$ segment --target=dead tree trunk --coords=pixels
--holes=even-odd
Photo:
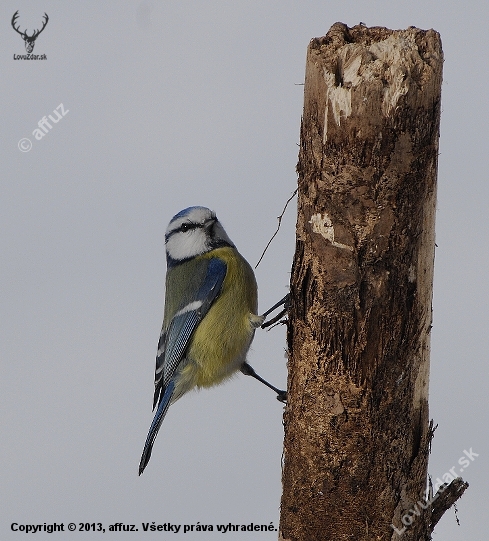
[[[293,541],[402,539],[406,541],[430,539],[432,509],[423,510],[418,501],[424,502],[431,435],[428,413],[428,392],[437,164],[443,55],[438,32],[415,29],[396,31],[335,23],[325,37],[312,40],[308,48],[299,160],[297,241],[291,280],[291,302],[288,327],[289,367],[288,402],[284,416],[285,433],[280,538]]]

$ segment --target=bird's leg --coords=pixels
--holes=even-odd
[[[261,316],[266,319],[267,316],[276,309],[281,306],[284,306],[284,309],[276,316],[269,321],[260,325],[263,329],[268,327],[280,320],[280,318],[286,314],[289,306],[290,298],[290,292],[286,296],[268,310]]]
[[[290,297],[290,293],[288,293],[288,294],[273,306],[265,312],[262,316],[266,318],[266,316],[267,316],[277,308],[282,305],[286,308],[288,308],[288,305]]]
[[[287,402],[287,392],[279,389],[274,386],[268,382],[258,375],[252,367],[246,362],[241,366],[241,372],[246,375],[251,376],[259,381],[277,393],[277,400],[283,402]]]
[[[254,316],[251,322],[254,329],[261,325],[261,328],[265,328],[271,325],[280,319],[287,311],[290,298],[290,294],[288,294],[272,307],[260,316]],[[255,371],[246,361],[241,368],[241,372],[246,375],[251,376],[259,381],[277,393],[277,400],[283,402],[287,402],[287,392],[277,388],[265,380],[255,372]],[[280,306],[284,306],[284,309],[275,317],[269,322],[263,323],[268,315]]]

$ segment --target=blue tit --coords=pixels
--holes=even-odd
[[[259,377],[245,360],[257,327],[263,323],[265,316],[257,316],[257,285],[253,270],[237,250],[213,212],[206,207],[196,206],[182,210],[172,218],[165,234],[167,266],[164,318],[156,356],[155,385],[153,407],[157,409],[146,440],[139,467],[139,475],[143,472],[149,461],[156,436],[170,405],[193,388],[210,387],[221,383],[239,370],[254,377],[276,391],[280,400],[285,400],[285,391],[281,391]]]

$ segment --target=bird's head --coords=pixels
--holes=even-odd
[[[169,224],[165,234],[165,238],[167,259],[168,266],[172,266],[200,255],[219,247],[226,246],[235,247],[218,220],[214,212],[205,207],[197,206],[184,209],[173,217]]]

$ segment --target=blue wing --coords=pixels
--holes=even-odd
[[[139,467],[139,476],[143,472],[150,458],[154,442],[172,399],[175,387],[174,377],[180,364],[183,359],[193,333],[208,311],[213,303],[220,293],[227,269],[226,262],[213,257],[208,263],[205,277],[192,302],[180,308],[173,317],[167,330],[161,334],[158,346],[158,352],[156,360],[154,408],[158,402],[158,407],[146,440]]]

